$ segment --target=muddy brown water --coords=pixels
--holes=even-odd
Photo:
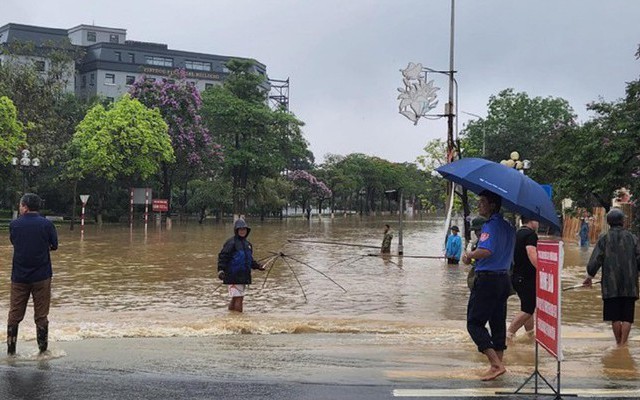
[[[194,347],[193,359],[182,358],[180,369],[213,372],[220,363],[236,362],[231,355],[268,360],[274,377],[295,375],[302,380],[321,379],[304,368],[325,363],[326,380],[363,383],[372,378],[395,382],[413,382],[429,379],[476,379],[485,362],[467,335],[465,321],[468,293],[465,266],[447,266],[443,260],[411,257],[421,255],[441,255],[442,220],[410,219],[404,225],[404,259],[375,257],[376,249],[287,241],[293,239],[343,242],[379,246],[385,222],[394,226],[393,251],[397,248],[397,217],[363,218],[354,216],[306,220],[265,221],[248,220],[257,259],[281,252],[288,256],[274,264],[265,282],[266,273],[254,271],[254,283],[247,292],[244,315],[230,315],[226,309],[227,295],[216,276],[216,259],[223,242],[232,234],[232,223],[174,224],[170,231],[151,224],[146,232],[142,226],[87,226],[83,240],[78,230],[70,232],[67,226],[59,226],[60,249],[53,253],[54,274],[50,332],[54,355],[65,358],[64,346],[87,347],[93,339],[118,340],[125,338],[146,343],[166,343],[165,353],[177,352],[174,341],[183,342],[183,348]],[[639,375],[637,365],[640,347],[640,331],[634,327],[628,349],[614,350],[611,330],[601,319],[602,306],[599,289],[575,289],[563,293],[562,330],[565,360],[562,370],[569,382],[592,382],[594,386],[634,387]],[[533,340],[520,335],[505,355],[514,385],[530,373],[534,360]],[[563,287],[581,283],[591,249],[581,249],[574,243],[565,243]],[[6,232],[0,246],[0,312],[7,311],[12,249]],[[22,325],[19,344],[35,340],[31,307]],[[197,352],[195,347],[214,340],[218,358]],[[543,367],[552,374],[556,365],[543,354]],[[516,298],[509,299],[509,317],[519,309]],[[346,293],[310,266],[330,277],[346,289]],[[116,364],[117,352],[102,355]],[[157,361],[149,369],[170,367]],[[292,357],[291,348],[306,358]],[[1,330],[7,328],[2,316]]]

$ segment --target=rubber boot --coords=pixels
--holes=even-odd
[[[40,353],[42,353],[46,351],[48,347],[48,326],[44,326],[46,327],[37,327],[37,339],[38,347],[40,351]]]
[[[18,325],[12,325],[7,327],[7,343],[8,349],[7,351],[8,355],[15,355],[16,351],[17,338],[18,332]]]

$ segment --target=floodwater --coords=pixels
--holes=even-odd
[[[467,297],[466,266],[447,266],[443,260],[413,256],[439,256],[442,240],[442,220],[407,220],[404,229],[404,258],[379,258],[375,248],[330,245],[287,241],[291,239],[343,242],[379,246],[385,222],[397,229],[396,217],[364,218],[343,216],[264,222],[249,220],[256,258],[261,259],[281,252],[286,256],[274,260],[269,273],[256,271],[245,299],[245,314],[228,313],[226,287],[221,287],[216,276],[217,255],[224,241],[232,234],[232,223],[175,224],[171,230],[137,226],[132,231],[126,226],[88,226],[81,241],[79,229],[70,232],[67,226],[59,226],[60,249],[52,254],[54,266],[53,295],[50,319],[51,352],[57,363],[71,362],[68,348],[79,349],[100,360],[101,365],[146,372],[196,374],[229,378],[229,369],[259,371],[263,379],[292,379],[297,381],[359,383],[409,383],[453,380],[475,382],[486,365],[465,331]],[[640,330],[633,328],[629,348],[616,351],[610,327],[601,320],[602,305],[598,285],[597,289],[577,289],[563,292],[562,333],[565,360],[562,366],[563,382],[594,387],[637,388],[640,341]],[[500,383],[517,386],[533,371],[534,343],[521,332],[504,357],[510,372]],[[590,251],[567,242],[562,286],[581,284]],[[11,249],[6,232],[0,246],[0,312],[7,312]],[[35,332],[31,306],[21,326],[18,350],[25,359],[31,358]],[[553,378],[557,364],[541,349],[541,370]],[[509,300],[509,319],[519,308],[516,297]],[[0,316],[0,330],[5,331],[4,318]],[[391,248],[397,249],[397,231]]]

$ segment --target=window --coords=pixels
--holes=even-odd
[[[173,67],[173,59],[171,58],[155,56],[145,56],[145,63],[151,65],[167,67]]]
[[[229,73],[231,72],[229,68],[225,65],[222,66],[222,71],[225,73]]]
[[[96,74],[92,73],[90,75],[90,86],[94,86],[95,84],[95,75]]]
[[[135,81],[135,76],[126,75],[126,84],[129,85],[133,85]]]
[[[40,72],[44,72],[45,70],[45,62],[43,61],[35,61],[34,65],[36,70],[36,71]]]
[[[117,61],[121,62],[122,60],[122,53],[119,51],[115,51],[114,54],[115,52],[115,57]]]
[[[110,34],[110,40],[109,38],[110,43],[119,43],[119,35],[115,34]]]
[[[87,41],[90,42],[96,42],[97,38],[96,32],[94,31],[87,31]]]
[[[135,54],[133,53],[128,53],[128,59],[129,63],[135,63]]]
[[[106,97],[106,101],[109,103],[114,103],[115,100],[114,97]]]
[[[209,62],[194,61],[190,60],[186,60],[185,63],[185,68],[189,70],[207,71],[211,71],[212,69],[212,64]]]
[[[155,82],[155,78],[146,78],[145,81],[148,82],[153,83]]]
[[[214,87],[214,84],[209,83],[205,83],[205,90],[209,89]]]
[[[87,81],[86,76],[87,75],[83,75],[81,78],[81,88],[85,88],[86,86]]]
[[[107,85],[115,85],[115,74],[108,73],[106,74],[105,75],[105,79],[104,84]]]

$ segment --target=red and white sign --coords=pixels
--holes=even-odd
[[[563,260],[563,241],[538,241],[537,248],[536,301],[537,306],[536,313],[536,341],[559,361],[563,360],[561,344],[561,279]]]
[[[169,208],[169,203],[167,199],[153,199],[152,202],[152,208],[153,212],[168,212]]]

